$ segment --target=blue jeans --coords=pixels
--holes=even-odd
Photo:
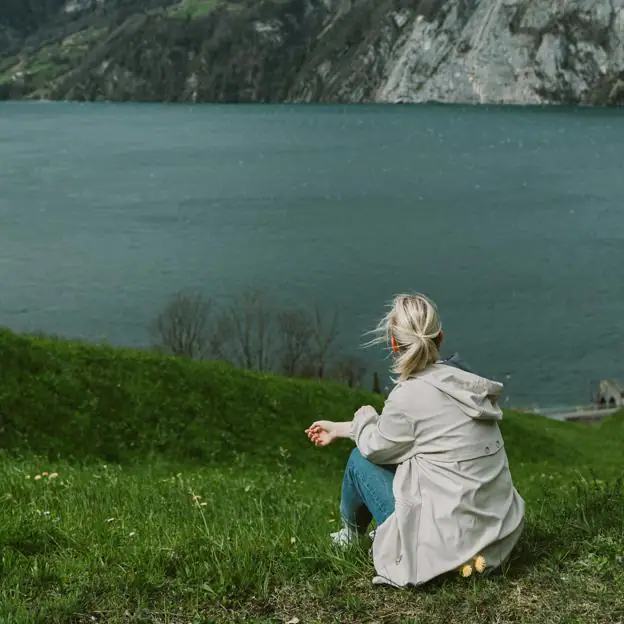
[[[365,533],[372,519],[379,525],[394,512],[395,504],[392,487],[396,465],[381,466],[373,463],[364,458],[356,446],[350,454],[343,479],[340,508],[342,519],[347,525],[361,534]]]

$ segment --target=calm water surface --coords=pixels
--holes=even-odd
[[[506,382],[509,405],[585,402],[591,379],[624,376],[624,276],[624,115],[621,111],[443,106],[184,106],[124,104],[2,103],[0,107],[0,324],[19,330],[40,330],[124,345],[147,345],[149,322],[179,288],[198,288],[218,299],[254,285],[266,288],[278,305],[319,303],[342,314],[342,343],[352,351],[363,341],[361,334],[374,326],[388,299],[396,292],[422,290],[434,298],[440,307],[448,338],[447,353],[457,350],[478,371]],[[387,369],[383,351],[379,348],[363,351],[372,368]]]

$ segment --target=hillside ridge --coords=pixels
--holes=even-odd
[[[447,102],[494,104],[518,104],[621,105],[624,101],[624,0],[474,0],[247,0],[231,1],[193,0],[99,0],[95,1],[32,0],[30,12],[15,0],[10,0],[0,11],[0,98],[121,101],[394,103]]]

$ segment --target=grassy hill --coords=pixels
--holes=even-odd
[[[624,418],[615,417],[599,426],[561,423],[530,415],[507,413],[502,426],[514,480],[528,506],[526,531],[508,571],[499,578],[444,579],[423,590],[399,591],[371,586],[373,569],[365,548],[341,552],[329,546],[327,534],[338,526],[337,509],[342,468],[351,446],[346,440],[324,450],[310,446],[302,430],[318,417],[345,421],[362,404],[382,405],[382,397],[328,383],[295,380],[238,370],[219,362],[192,362],[139,351],[24,336],[0,329],[0,482],[1,623],[111,622],[315,622],[619,622],[624,614],[624,494],[617,479],[623,472]]]

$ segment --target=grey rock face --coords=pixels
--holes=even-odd
[[[624,77],[624,0],[477,0],[471,3],[457,0],[413,2],[399,11],[387,6],[384,16],[379,14],[376,27],[350,56],[349,63],[323,77],[316,89],[328,100],[392,102],[422,102],[426,101],[536,104],[548,102],[618,104],[621,100]],[[313,93],[303,75],[292,95],[294,99],[310,99]],[[367,80],[357,80],[358,87],[354,87],[351,77],[365,75]],[[329,59],[319,59],[319,67]]]

